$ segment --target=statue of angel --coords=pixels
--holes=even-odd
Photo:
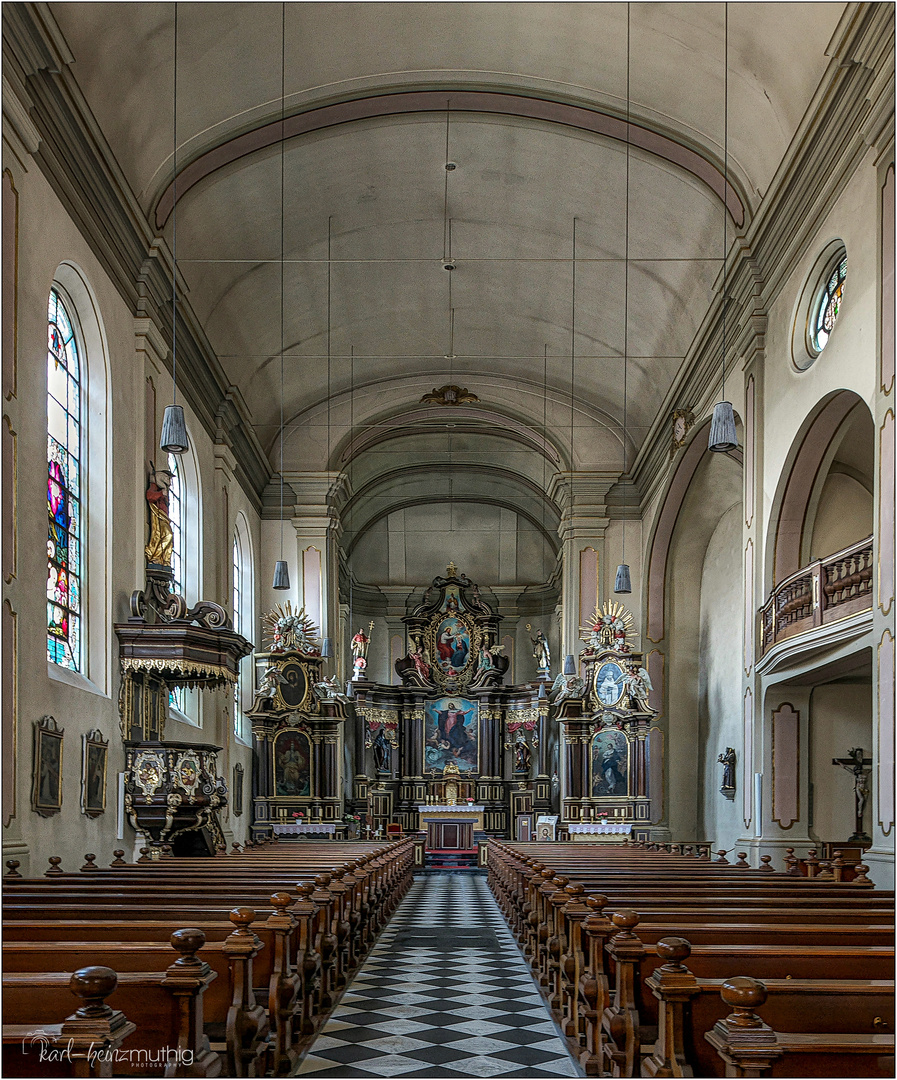
[[[567,698],[579,698],[584,696],[586,689],[585,680],[574,674],[568,675],[559,672],[554,681],[549,696],[556,705]]]
[[[337,702],[348,703],[350,699],[344,692],[337,675],[331,675],[312,685],[312,689],[315,696],[320,702]]]
[[[638,703],[646,708],[649,695],[654,688],[647,670],[643,667],[638,667],[633,663],[628,663],[626,669],[623,680],[624,690],[628,696],[632,705]]]

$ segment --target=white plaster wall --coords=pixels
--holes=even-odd
[[[862,684],[840,683],[827,684],[814,688],[810,701],[809,746],[810,781],[813,787],[812,835],[820,841],[844,841],[854,833],[854,784],[852,774],[840,767],[832,765],[832,759],[845,757],[851,748],[862,747],[867,757],[872,757],[872,687],[870,682]],[[870,798],[865,814],[866,828],[869,832],[872,807]]]
[[[869,492],[856,479],[841,473],[831,473],[824,482],[820,503],[813,526],[811,545],[812,558],[824,558],[870,535],[873,530],[873,499]]]
[[[146,525],[144,445],[138,434],[144,430],[146,369],[136,358],[133,316],[37,168],[24,169],[6,145],[4,158],[19,192],[18,331],[18,395],[4,406],[17,433],[17,575],[3,591],[18,615],[18,709],[15,747],[4,748],[16,758],[15,816],[4,831],[4,850],[21,859],[23,872],[43,873],[50,855],[61,855],[64,870],[78,870],[86,852],[94,852],[100,865],[110,863],[114,847],[132,851],[135,833],[126,823],[123,840],[117,837],[117,776],[124,764],[119,722],[117,645],[111,623],[126,621],[131,590],[143,586]],[[105,648],[101,656],[91,655],[87,678],[49,672],[46,657],[46,304],[55,272],[62,261],[73,265],[88,286],[105,336],[110,408],[107,485],[110,510],[106,540],[94,530],[89,542],[105,549],[106,581],[92,577],[87,589],[106,589],[107,610],[92,610],[88,634],[105,634]],[[201,557],[201,588],[187,591],[189,603],[205,598],[231,605],[230,569],[233,519],[239,509],[245,513],[258,551],[258,517],[236,484],[230,485],[229,524],[219,520],[221,479],[216,477],[212,443],[187,408],[187,418],[206,502]],[[226,748],[218,760],[229,785],[234,762],[242,760],[245,768],[244,809],[250,805],[251,766],[248,747],[233,748],[229,693],[200,694],[199,726],[170,721],[165,736],[174,740],[217,742]],[[30,809],[34,722],[49,713],[64,730],[61,813],[45,819]],[[80,811],[82,735],[97,728],[109,742],[105,814],[90,819]],[[155,371],[157,390],[157,434],[171,382]],[[102,497],[102,471],[91,461],[91,498]],[[242,818],[223,822],[242,841],[248,819],[246,808]],[[95,349],[86,360],[91,371],[103,366]],[[91,413],[88,424],[102,423],[102,417]]]
[[[727,746],[735,747],[740,762],[743,753],[741,713],[741,651],[732,645],[733,629],[740,627],[738,613],[743,602],[740,547],[742,525],[740,504],[735,504],[722,516],[708,544],[701,574],[700,591],[699,743],[697,756],[701,764],[702,838],[711,840],[716,848],[730,849],[737,839],[741,818],[740,791],[734,800],[728,800],[719,791],[723,770],[717,759]]]

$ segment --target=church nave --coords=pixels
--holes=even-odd
[[[448,873],[418,877],[294,1075],[322,1077],[554,1077],[583,1075],[568,1054],[524,961],[483,877]]]

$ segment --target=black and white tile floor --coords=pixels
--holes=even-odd
[[[484,878],[447,872],[418,878],[294,1074],[319,1078],[380,1077],[519,1077],[524,1078],[582,1076],[581,1070],[571,1059]]]

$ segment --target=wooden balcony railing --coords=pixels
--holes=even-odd
[[[816,561],[798,571],[777,585],[761,611],[761,654],[765,654],[777,642],[872,607],[873,541],[871,536],[824,559]]]

